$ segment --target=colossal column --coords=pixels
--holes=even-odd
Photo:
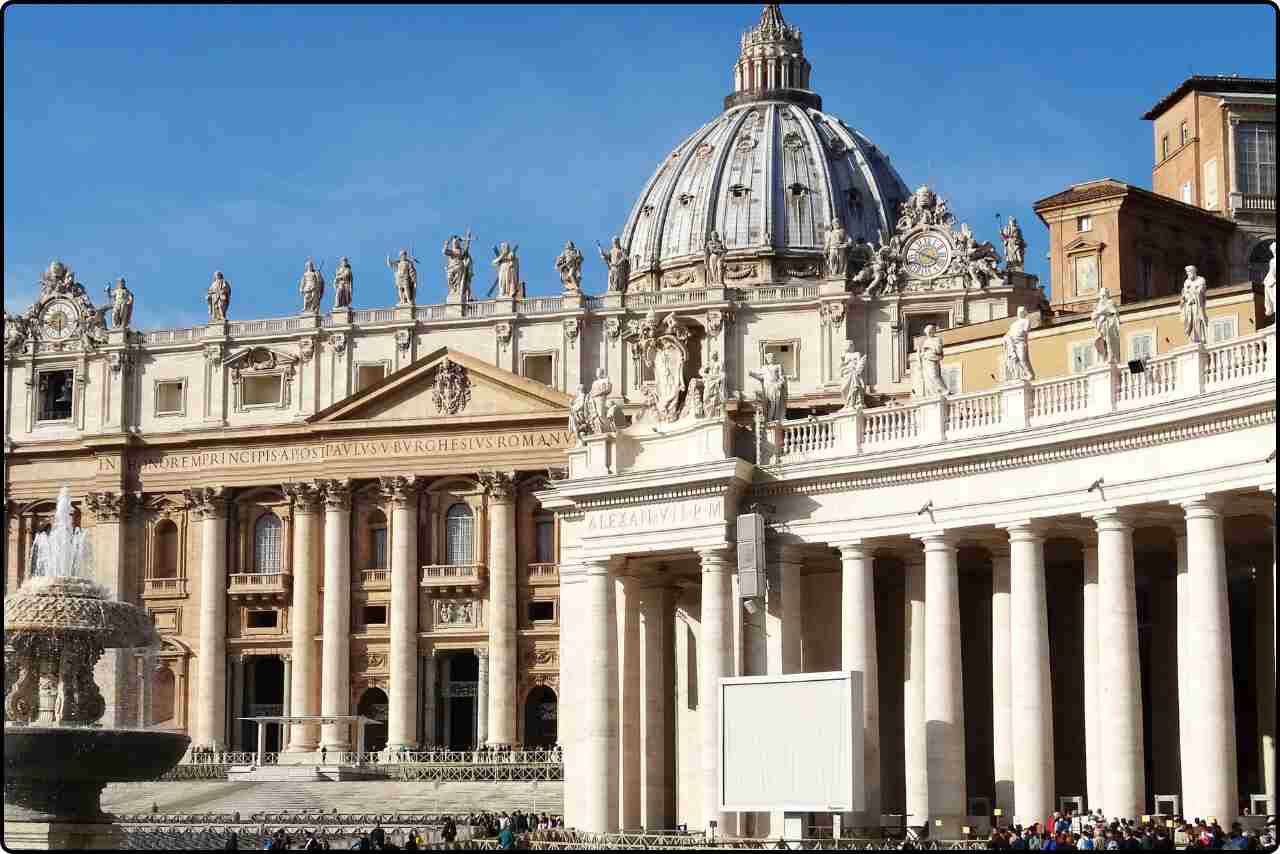
[[[1105,760],[1105,736],[1100,699],[1102,695],[1098,666],[1098,550],[1096,538],[1090,534],[1082,544],[1083,575],[1082,608],[1083,638],[1083,701],[1085,728],[1086,806],[1090,812],[1102,804],[1106,773]]]
[[[283,666],[283,681],[282,714],[288,716],[292,714],[291,708],[292,682],[292,654],[285,653],[280,656]],[[286,723],[281,725],[280,740],[280,752],[286,752],[291,736],[291,725]]]
[[[416,745],[417,670],[418,652],[417,636],[418,622],[419,571],[417,564],[417,539],[418,485],[416,475],[380,477],[380,485],[384,497],[391,502],[391,578],[388,733],[386,750],[413,749]]]
[[[1184,799],[1183,814],[1217,818],[1224,822],[1231,820],[1239,810],[1234,698],[1225,548],[1220,504],[1211,497],[1200,497],[1181,503],[1186,517],[1186,554],[1192,606],[1183,613],[1187,623],[1187,641],[1178,645],[1185,657],[1179,662],[1179,671],[1194,688],[1184,694],[1190,707],[1181,709],[1180,730],[1190,730],[1190,737],[1182,743],[1194,752],[1182,757]]]
[[[616,580],[615,594],[619,644],[618,661],[619,690],[618,697],[619,747],[619,828],[625,830],[636,829],[641,826],[641,804],[640,781],[641,774],[640,727],[642,708],[641,686],[639,586],[635,576],[619,575]]]
[[[490,685],[490,656],[489,649],[485,647],[479,647],[474,650],[478,660],[478,673],[476,703],[476,733],[475,744],[477,748],[486,743],[489,731]]]
[[[489,532],[488,566],[490,599],[489,620],[489,647],[490,659],[488,719],[489,723],[488,743],[496,745],[516,745],[515,696],[517,657],[516,615],[515,485],[512,476],[506,473],[490,472],[480,475],[489,498],[488,528]]]
[[[1143,737],[1143,713],[1140,677],[1135,583],[1131,524],[1118,510],[1107,510],[1094,515],[1098,538],[1097,630],[1098,685],[1096,698],[1086,698],[1086,703],[1095,702],[1100,706],[1102,741],[1101,761],[1105,763],[1101,801],[1096,803],[1109,816],[1134,816],[1142,814],[1145,797],[1145,779]]]
[[[1277,811],[1276,748],[1276,684],[1275,605],[1276,579],[1274,553],[1275,528],[1274,515],[1270,529],[1273,545],[1273,556],[1269,564],[1258,567],[1258,607],[1255,620],[1255,669],[1257,684],[1257,707],[1259,736],[1261,776],[1267,800],[1267,815],[1275,815]]]
[[[293,598],[290,616],[292,656],[290,706],[286,713],[293,715],[316,715],[319,710],[316,703],[320,678],[320,664],[315,638],[318,633],[319,612],[317,551],[317,533],[322,492],[315,483],[298,482],[282,484],[283,491],[293,500],[294,531],[292,568],[293,572]],[[314,752],[319,746],[319,730],[315,724],[299,724],[290,728],[288,752]]]
[[[768,565],[773,568],[765,618],[767,674],[788,674],[802,672],[803,607],[802,554],[797,546],[782,546],[772,553]]]
[[[669,811],[671,781],[667,774],[667,753],[668,731],[666,722],[670,676],[667,666],[668,646],[672,641],[672,632],[669,626],[672,608],[671,589],[666,587],[650,587],[643,590],[639,616],[641,653],[640,657],[642,701],[640,724],[640,786],[641,826],[652,829],[668,828],[674,823]]]
[[[925,824],[930,814],[928,757],[926,739],[925,696],[925,587],[925,567],[920,555],[912,555],[905,560],[904,677],[904,778],[906,811],[910,824]]]
[[[197,666],[197,743],[219,751],[226,748],[226,606],[227,566],[226,562],[227,496],[225,487],[190,489],[186,494],[201,520],[201,539],[202,547],[200,587],[199,647]]]
[[[438,652],[434,647],[424,660],[423,719],[423,735],[424,747],[433,748],[437,746],[436,732],[437,710],[436,700],[437,690],[437,666]]]
[[[1034,523],[1023,522],[1006,526],[1010,540],[1010,659],[1012,674],[1012,701],[1015,822],[1027,825],[1040,820],[1054,810],[1054,752],[1047,600],[1043,532]]]
[[[917,537],[923,542],[925,551],[925,729],[928,777],[929,816],[931,820],[943,819],[942,834],[949,836],[957,833],[967,811],[966,792],[963,693],[961,663],[959,593],[956,545],[950,536],[941,532],[931,532]]]
[[[996,546],[990,550],[993,577],[992,596],[992,660],[993,740],[995,799],[993,806],[1001,810],[1001,823],[1012,823],[1014,814],[1015,798],[1014,781],[1015,777],[1014,758],[1015,746],[1013,724],[1013,678],[1011,640],[1010,552],[1006,546]]]
[[[348,692],[350,684],[350,481],[322,480],[325,508],[324,561],[324,585],[322,655],[323,661],[321,713],[325,715],[346,715],[351,712]],[[349,726],[345,723],[323,725],[321,745],[333,751],[349,750]]]
[[[842,564],[841,651],[841,670],[861,672],[863,679],[864,776],[865,806],[862,815],[854,818],[855,826],[879,827],[881,804],[879,700],[873,558],[871,551],[860,542],[837,544]]]
[[[580,718],[580,779],[586,791],[581,800],[582,829],[589,832],[609,832],[617,829],[617,757],[617,728],[614,716],[617,698],[617,660],[614,583],[608,564],[602,560],[584,562],[585,578],[581,626],[582,664],[582,691],[579,706],[574,715],[576,722]]]
[[[721,831],[725,831],[728,814],[717,810],[719,799],[719,679],[732,674],[731,630],[732,626],[731,579],[734,569],[725,547],[699,550],[702,570],[699,659],[699,701],[700,707],[703,827],[708,827],[710,821],[715,820]]]
[[[121,601],[127,601],[131,594],[125,588],[128,575],[126,571],[127,560],[125,548],[127,523],[135,497],[129,494],[107,491],[87,493],[84,504],[95,517],[96,524],[93,530],[94,563],[93,572],[94,581],[105,587]],[[125,727],[132,719],[129,708],[129,651],[121,649],[106,649],[94,667],[94,677],[103,697],[106,709],[100,723],[105,727]]]

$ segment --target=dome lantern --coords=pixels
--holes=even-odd
[[[759,23],[741,36],[740,55],[733,68],[734,92],[725,98],[725,108],[762,100],[782,100],[821,110],[821,98],[809,88],[811,67],[804,55],[801,31],[785,22],[779,4],[767,4],[762,11]]]

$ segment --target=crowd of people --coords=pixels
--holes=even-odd
[[[1261,832],[1248,831],[1237,821],[1226,830],[1214,819],[1205,820],[1199,817],[1189,820],[1179,816],[1138,821],[1130,819],[1109,819],[1098,810],[1090,813],[1055,812],[1043,822],[994,828],[987,840],[991,849],[1000,850],[1167,850],[1180,849],[1270,850],[1275,848],[1276,830],[1274,821]]]
[[[496,839],[500,849],[520,850],[527,847],[529,832],[564,828],[562,816],[545,813],[517,812],[474,812],[464,816],[444,816],[438,827],[440,841],[451,844],[459,839],[459,827],[469,827],[469,839]],[[345,838],[336,847],[354,850],[421,850],[433,841],[429,831],[420,831],[416,828],[387,830],[377,821],[372,829],[362,832],[354,838]],[[307,851],[331,850],[334,844],[327,835],[310,830],[300,835],[291,835],[283,827],[262,838],[262,851],[302,850]],[[239,850],[239,837],[234,833],[229,835],[223,850]]]

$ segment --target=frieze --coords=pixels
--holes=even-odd
[[[710,498],[607,510],[589,510],[586,514],[587,531],[601,534],[663,530],[714,523],[724,521],[725,502],[723,495]]]

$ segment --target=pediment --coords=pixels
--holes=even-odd
[[[539,382],[525,378],[448,348],[440,348],[367,388],[317,413],[308,420],[312,423],[359,421],[397,422],[442,420],[491,419],[496,417],[546,414],[558,416],[567,413],[571,397]]]
[[[1105,243],[1098,241],[1093,241],[1080,237],[1064,245],[1063,250],[1064,254],[1096,251],[1100,251],[1105,247]]]

